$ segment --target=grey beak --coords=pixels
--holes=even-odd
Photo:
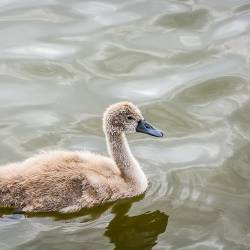
[[[139,132],[151,135],[152,136],[159,137],[163,137],[163,133],[159,130],[154,128],[154,127],[144,120],[140,120],[142,121],[139,121],[136,129],[136,132]]]

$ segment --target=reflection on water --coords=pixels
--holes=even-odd
[[[104,235],[109,237],[111,243],[114,244],[114,249],[120,250],[124,249],[152,249],[153,246],[157,244],[157,240],[159,235],[165,232],[168,221],[168,217],[165,213],[158,210],[134,216],[129,216],[128,213],[133,203],[137,202],[143,198],[144,195],[130,199],[122,200],[115,203],[108,204],[98,207],[88,209],[84,209],[77,213],[68,214],[54,213],[53,212],[47,213],[23,213],[16,210],[4,208],[0,209],[0,227],[7,227],[13,225],[18,225],[23,220],[30,218],[50,218],[56,221],[66,223],[78,222],[84,225],[85,224],[95,220],[105,213],[105,211],[111,208],[111,212],[113,217],[108,223]],[[29,249],[30,245],[37,247],[37,241],[28,244],[24,244],[25,249]]]
[[[11,210],[0,210],[0,250],[69,249],[73,250],[92,249],[120,249],[139,248],[196,250],[203,249],[249,249],[250,243],[250,181],[250,125],[250,9],[249,0],[195,0],[151,1],[147,0],[87,1],[76,0],[68,1],[1,0],[0,8],[0,164],[22,160],[42,150],[60,149],[89,150],[106,155],[106,148],[101,121],[101,113],[111,103],[127,99],[138,104],[146,118],[164,131],[167,136],[159,140],[142,135],[129,135],[129,142],[132,150],[149,179],[150,186],[145,195],[136,202],[128,203],[116,203],[70,215],[48,214],[13,214]]]
[[[130,216],[126,215],[127,211],[128,211],[131,204],[122,204],[122,207],[118,205],[113,208],[114,217],[108,225],[106,230],[105,235],[110,238],[110,241],[116,245],[114,249],[118,250],[127,249],[151,249],[157,242],[157,237],[165,231],[167,224],[168,220],[168,216],[164,213],[157,210],[153,212],[150,212],[135,216]]]

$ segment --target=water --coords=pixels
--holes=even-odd
[[[101,115],[105,107],[111,103],[122,100],[129,100],[138,104],[147,119],[166,132],[167,136],[161,140],[143,135],[131,135],[129,139],[132,150],[140,162],[150,181],[150,187],[144,197],[82,212],[76,216],[40,215],[11,215],[9,211],[1,211],[0,226],[0,250],[69,249],[169,249],[194,250],[235,249],[239,250],[250,249],[250,48],[250,0],[221,0],[153,1],[145,0],[109,1],[23,0],[1,0],[0,8],[0,164],[22,160],[42,150],[63,148],[71,150],[85,149],[107,154],[101,126]]]

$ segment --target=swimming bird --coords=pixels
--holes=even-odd
[[[134,157],[129,147],[126,137],[127,133],[142,132],[157,137],[162,137],[163,133],[157,129],[153,128],[143,117],[139,109],[134,104],[127,102],[121,102],[109,106],[103,115],[103,130],[106,138],[107,146],[110,158],[90,152],[80,151],[50,151],[41,153],[22,162],[10,164],[0,167],[0,206],[17,208],[25,212],[50,212],[54,211],[66,213],[76,212],[83,208],[89,208],[107,202],[111,202],[123,198],[127,198],[140,195],[146,191],[148,184],[147,179],[138,162]]]

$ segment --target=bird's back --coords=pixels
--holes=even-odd
[[[120,174],[120,172],[112,160],[106,157],[87,152],[50,151],[52,152],[42,153],[23,162],[0,167],[0,205],[18,207],[28,211],[56,211],[64,209],[68,211],[73,210],[77,210],[81,207],[90,207],[105,201],[114,199],[121,194],[123,189],[126,190],[126,185]]]

